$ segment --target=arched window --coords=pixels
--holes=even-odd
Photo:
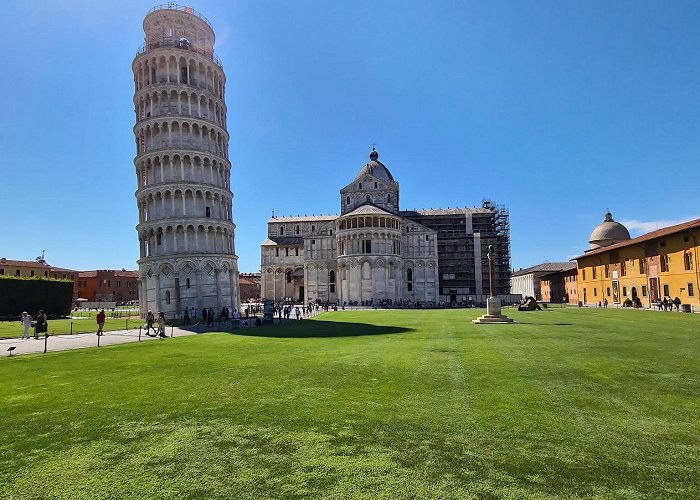
[[[358,189],[362,190],[360,189],[362,189],[362,184],[361,181],[358,185]]]
[[[413,285],[412,280],[413,282],[413,272],[412,268],[408,268],[406,272],[407,288],[408,292],[412,291]]]
[[[350,203],[350,198],[348,195],[346,198],[346,205],[350,205],[351,201]]]
[[[374,188],[376,189],[378,186],[376,180],[374,183]]]
[[[284,235],[284,226],[280,226],[279,234],[282,235]]]
[[[292,271],[287,271],[286,274],[286,281],[287,283],[291,283],[292,281]]]
[[[391,203],[392,202],[391,199],[391,194],[387,194],[387,203]]]
[[[300,228],[299,225],[296,225],[295,230],[295,232],[298,236],[300,232]]]
[[[366,195],[366,201],[369,202],[371,201],[370,195]]]

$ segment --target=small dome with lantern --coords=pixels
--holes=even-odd
[[[605,214],[604,221],[595,228],[592,232],[589,239],[590,248],[595,249],[608,246],[619,242],[631,239],[628,229],[623,225],[613,220],[612,215],[609,211]]]

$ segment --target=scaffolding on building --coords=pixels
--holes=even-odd
[[[494,264],[496,285],[498,294],[510,294],[511,254],[509,212],[505,205],[494,203],[492,200],[484,199],[482,203],[482,207],[490,211],[491,217],[491,227],[494,249],[495,247],[496,256]]]

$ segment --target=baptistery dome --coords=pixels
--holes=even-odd
[[[394,181],[394,179],[387,167],[378,161],[378,153],[373,146],[373,148],[369,156],[370,160],[368,163],[363,166],[356,176],[355,180],[360,180],[367,175],[371,175],[381,180]]]
[[[625,226],[619,223],[614,221],[610,212],[605,213],[604,221],[593,230],[589,239],[590,248],[594,249],[611,245],[622,241],[629,240],[630,236],[629,232]]]

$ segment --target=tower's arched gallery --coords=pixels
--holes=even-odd
[[[221,63],[214,54],[215,35],[210,23],[193,9],[166,3],[149,11],[144,20],[145,42],[133,60],[136,154],[134,161],[138,184],[136,194],[139,218],[137,228],[140,247],[139,269],[141,311],[162,311],[171,316],[189,308],[212,307],[218,311],[223,307],[238,307],[238,276],[234,242],[234,230],[228,149],[229,136],[226,128],[225,75]]]
[[[507,209],[485,200],[481,207],[409,211],[399,210],[399,185],[387,167],[378,160],[378,152],[373,148],[368,162],[359,171],[352,182],[340,190],[340,215],[289,217],[272,217],[268,222],[268,236],[261,246],[262,298],[302,302],[394,304],[404,302],[432,305],[439,303],[483,302],[490,292],[486,249],[491,243],[496,247],[495,279],[496,295],[509,294],[510,254],[508,215]]]

